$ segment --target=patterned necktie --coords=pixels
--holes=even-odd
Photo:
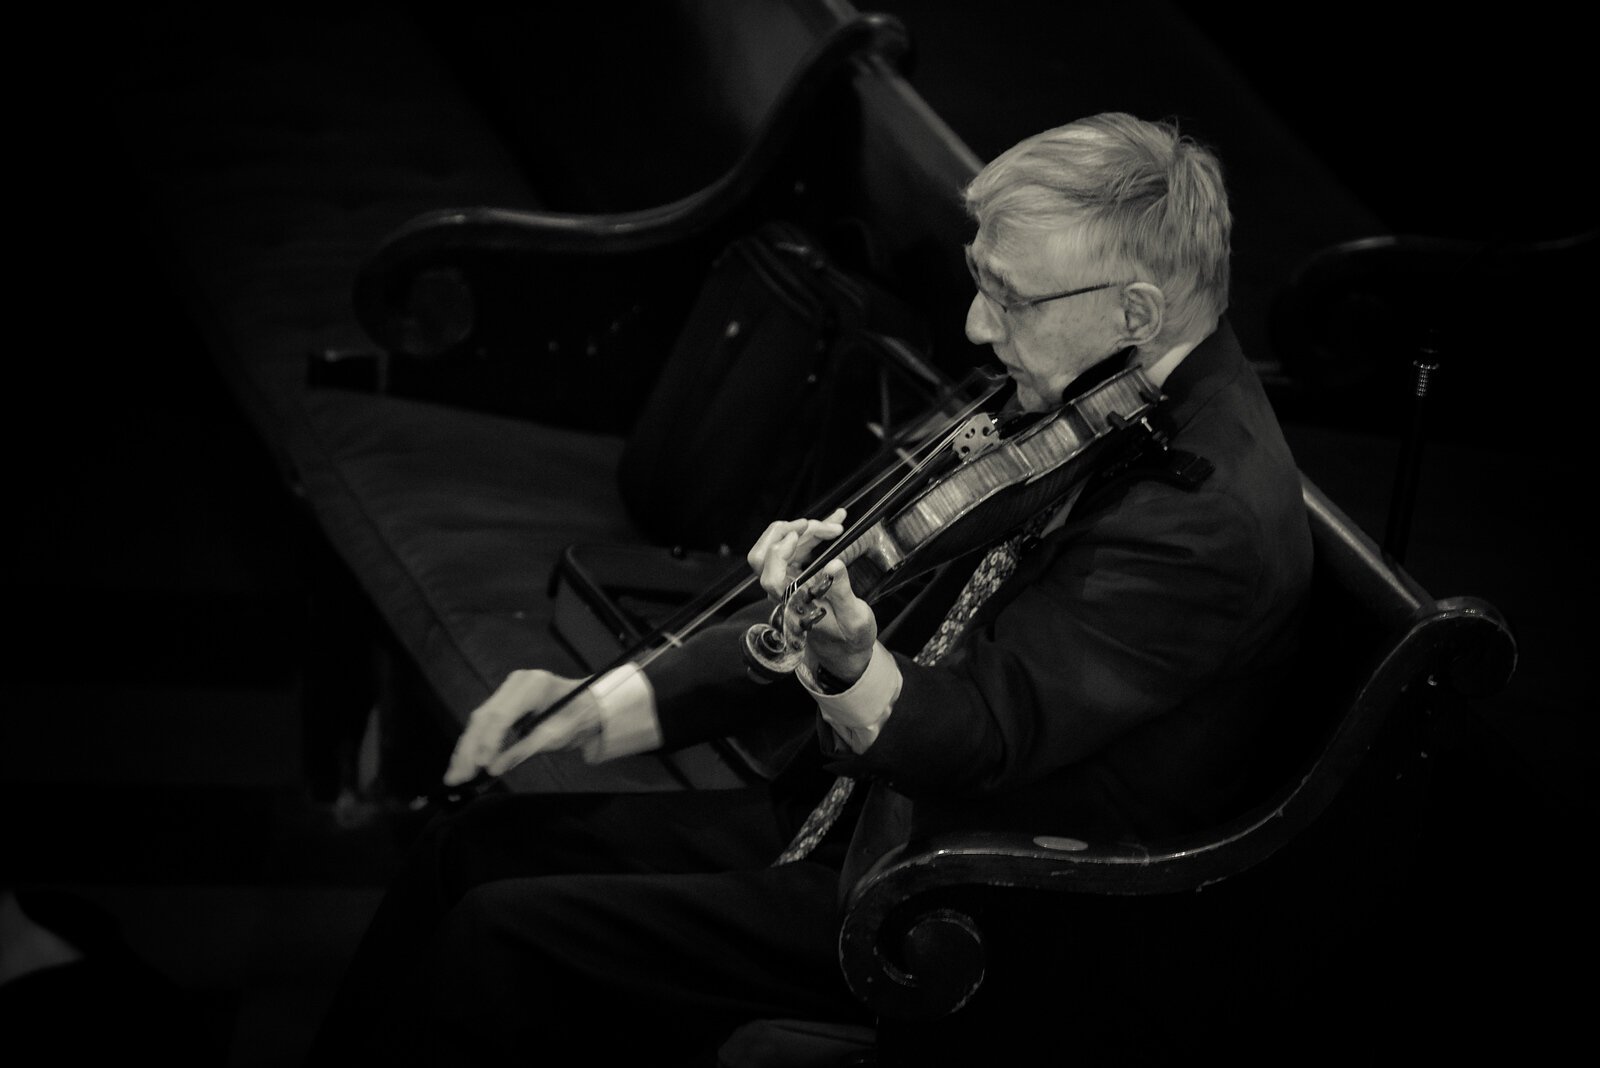
[[[931,666],[943,658],[956,643],[982,603],[1016,570],[1021,543],[1041,529],[1054,510],[1047,509],[1036,517],[1022,531],[989,551],[966,583],[945,618],[914,659],[919,666]],[[783,864],[804,858],[826,834],[838,817],[854,788],[855,779],[841,775],[805,820],[788,847],[780,854],[774,864]]]

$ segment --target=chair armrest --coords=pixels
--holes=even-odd
[[[1155,892],[1157,885],[1183,883],[1171,864],[1177,857],[1142,850],[1097,846],[1079,840],[1014,832],[976,831],[942,834],[904,844],[882,857],[849,891],[839,945],[841,965],[849,988],[878,1014],[898,1019],[932,1020],[959,1010],[984,982],[989,957],[983,924],[959,892],[992,889],[1028,889],[1089,894]]]

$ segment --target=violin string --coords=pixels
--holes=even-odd
[[[909,470],[890,491],[882,496],[881,500],[888,500],[913,477],[958,434],[972,414],[1008,384],[1008,380],[992,383],[984,393],[970,401],[953,416],[948,427],[935,436],[924,438],[909,451],[897,444],[891,448],[903,465],[911,465]],[[889,465],[841,505],[846,508],[872,493],[900,467],[896,465]],[[864,517],[855,521],[841,536],[857,534],[864,521]],[[920,460],[916,459],[920,451],[928,453]]]
[[[936,438],[926,439],[917,448],[924,453],[905,472],[888,491],[879,497],[876,504],[861,515],[789,584],[785,590],[784,601],[794,596],[800,587],[813,580],[827,564],[839,555],[886,512],[896,496],[932,463],[959,434],[973,413],[1008,384],[1003,381],[991,386],[989,390],[958,413],[949,427]],[[855,503],[872,491],[897,468],[890,468],[850,499],[846,505]],[[918,454],[916,449],[910,454],[901,458],[907,464]]]

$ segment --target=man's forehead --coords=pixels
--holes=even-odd
[[[972,246],[974,260],[982,272],[993,277],[995,281],[1014,290],[1025,291],[1038,282],[1052,280],[1081,271],[1082,244],[1064,231],[1011,231],[997,234],[985,227],[976,237]]]

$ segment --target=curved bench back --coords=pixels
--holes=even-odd
[[[830,202],[816,213],[834,214],[832,189],[852,184],[848,151],[856,106],[848,91],[854,61],[865,55],[899,56],[907,47],[903,26],[886,16],[861,14],[820,31],[792,63],[762,64],[768,58],[759,41],[718,41],[728,51],[708,66],[721,70],[788,71],[775,92],[752,92],[719,79],[713,99],[701,103],[708,127],[720,128],[725,112],[737,112],[737,152],[711,152],[712,167],[692,144],[650,147],[616,134],[615,124],[589,116],[582,128],[599,130],[619,141],[597,160],[583,155],[588,181],[600,185],[655,174],[662,161],[694,156],[700,165],[694,183],[669,179],[654,185],[654,194],[593,194],[584,210],[532,210],[470,205],[438,209],[418,215],[396,231],[371,255],[354,284],[355,310],[371,337],[390,350],[429,356],[466,344],[479,326],[474,316],[489,277],[528,274],[515,261],[543,263],[584,261],[566,272],[594,267],[614,281],[633,282],[632,271],[641,271],[652,281],[699,276],[708,257],[743,231],[775,215],[805,215],[804,203]],[[692,20],[675,32],[704,37],[708,27]],[[545,147],[559,156],[569,153],[568,139],[560,138]],[[526,145],[535,135],[523,130],[518,142]],[[429,316],[445,323],[418,323]]]

